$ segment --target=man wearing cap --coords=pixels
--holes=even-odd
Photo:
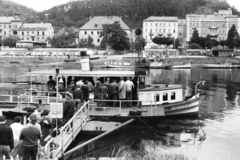
[[[13,148],[14,146],[13,133],[12,128],[7,125],[6,124],[6,120],[5,116],[0,116],[0,160],[3,160],[3,156],[4,154],[6,158],[4,159],[9,160],[11,160],[10,154],[9,154]]]
[[[13,155],[14,160],[17,159],[17,155],[19,155],[19,160],[21,159],[22,155],[22,141],[19,140],[20,134],[22,130],[25,127],[21,124],[22,120],[22,117],[18,116],[17,115],[14,119],[14,123],[9,126],[11,127],[13,131],[14,141],[14,146],[15,144],[13,151],[12,155]]]
[[[30,117],[31,121],[29,122],[33,125],[28,126],[22,130],[22,131],[19,138],[21,140],[23,140],[23,160],[36,160],[37,155],[38,151],[38,143],[41,137],[41,135],[40,130],[36,127],[34,127],[37,122],[37,116],[35,114],[31,114]]]

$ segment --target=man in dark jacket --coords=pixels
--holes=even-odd
[[[82,93],[80,85],[77,85],[76,89],[73,91],[73,100],[75,101],[76,109],[77,111],[80,107],[81,103],[85,102],[83,100],[83,93]]]
[[[87,84],[89,83],[86,81],[84,81],[84,83],[81,88],[83,95],[83,99],[85,104],[88,100],[89,98],[89,90]]]
[[[31,114],[29,118],[30,118],[30,120],[31,126],[27,126],[26,128],[22,129],[19,139],[22,140],[23,140],[23,160],[36,160],[38,151],[38,141],[39,141],[41,137],[41,133],[40,131],[35,125],[37,122],[37,116],[35,114]]]
[[[64,123],[66,123],[73,117],[75,110],[75,103],[71,96],[72,95],[68,92],[65,94],[66,100],[63,105],[63,115]]]
[[[6,160],[11,160],[11,158],[9,154],[12,150],[14,147],[13,133],[12,128],[7,125],[6,124],[6,120],[5,116],[0,116],[0,160],[2,160],[3,159],[3,155],[5,155],[6,159],[5,157]]]

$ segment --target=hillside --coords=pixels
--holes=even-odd
[[[78,1],[72,1],[66,4],[57,6],[45,11],[38,13],[38,18],[34,19],[38,21],[50,22],[56,27],[67,27],[71,26],[76,27],[80,27],[88,21],[90,16],[121,16],[124,21],[130,28],[134,28],[142,26],[142,21],[150,16],[176,16],[179,18],[185,18],[186,14],[194,13],[201,14],[211,14],[218,11],[220,9],[226,9],[230,7],[228,3],[224,2],[219,2],[219,0],[80,0],[82,1],[76,0]],[[233,14],[239,14],[237,10],[233,8]]]
[[[30,21],[32,18],[32,20],[37,16],[37,12],[34,11],[34,10],[24,6],[16,3],[9,0],[0,0],[0,16],[14,16],[15,13],[18,13],[20,15],[21,19],[25,20],[26,21]]]

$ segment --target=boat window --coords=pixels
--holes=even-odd
[[[158,102],[160,101],[160,97],[159,94],[156,94],[155,97],[155,101]]]
[[[171,94],[171,100],[175,100],[176,98],[176,94],[177,93],[173,92]]]
[[[163,101],[167,101],[168,99],[168,93],[163,93]]]

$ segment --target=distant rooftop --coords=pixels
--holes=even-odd
[[[119,22],[121,27],[122,27],[122,29],[126,30],[130,30],[130,28],[124,23],[120,17],[116,16],[110,16],[112,17],[104,16],[96,16],[92,18],[91,18],[89,22],[88,22],[83,26],[79,29],[84,30],[101,30],[103,29],[103,25],[106,24],[112,24],[116,21],[118,21]]]
[[[22,23],[22,21],[19,17],[15,17],[11,16],[11,17],[6,16],[4,17],[0,17],[0,23],[11,23],[13,21],[21,21]]]
[[[148,18],[143,21],[166,21],[167,22],[172,21],[176,21],[177,23],[178,19],[177,17],[172,17],[158,16],[152,16]]]

